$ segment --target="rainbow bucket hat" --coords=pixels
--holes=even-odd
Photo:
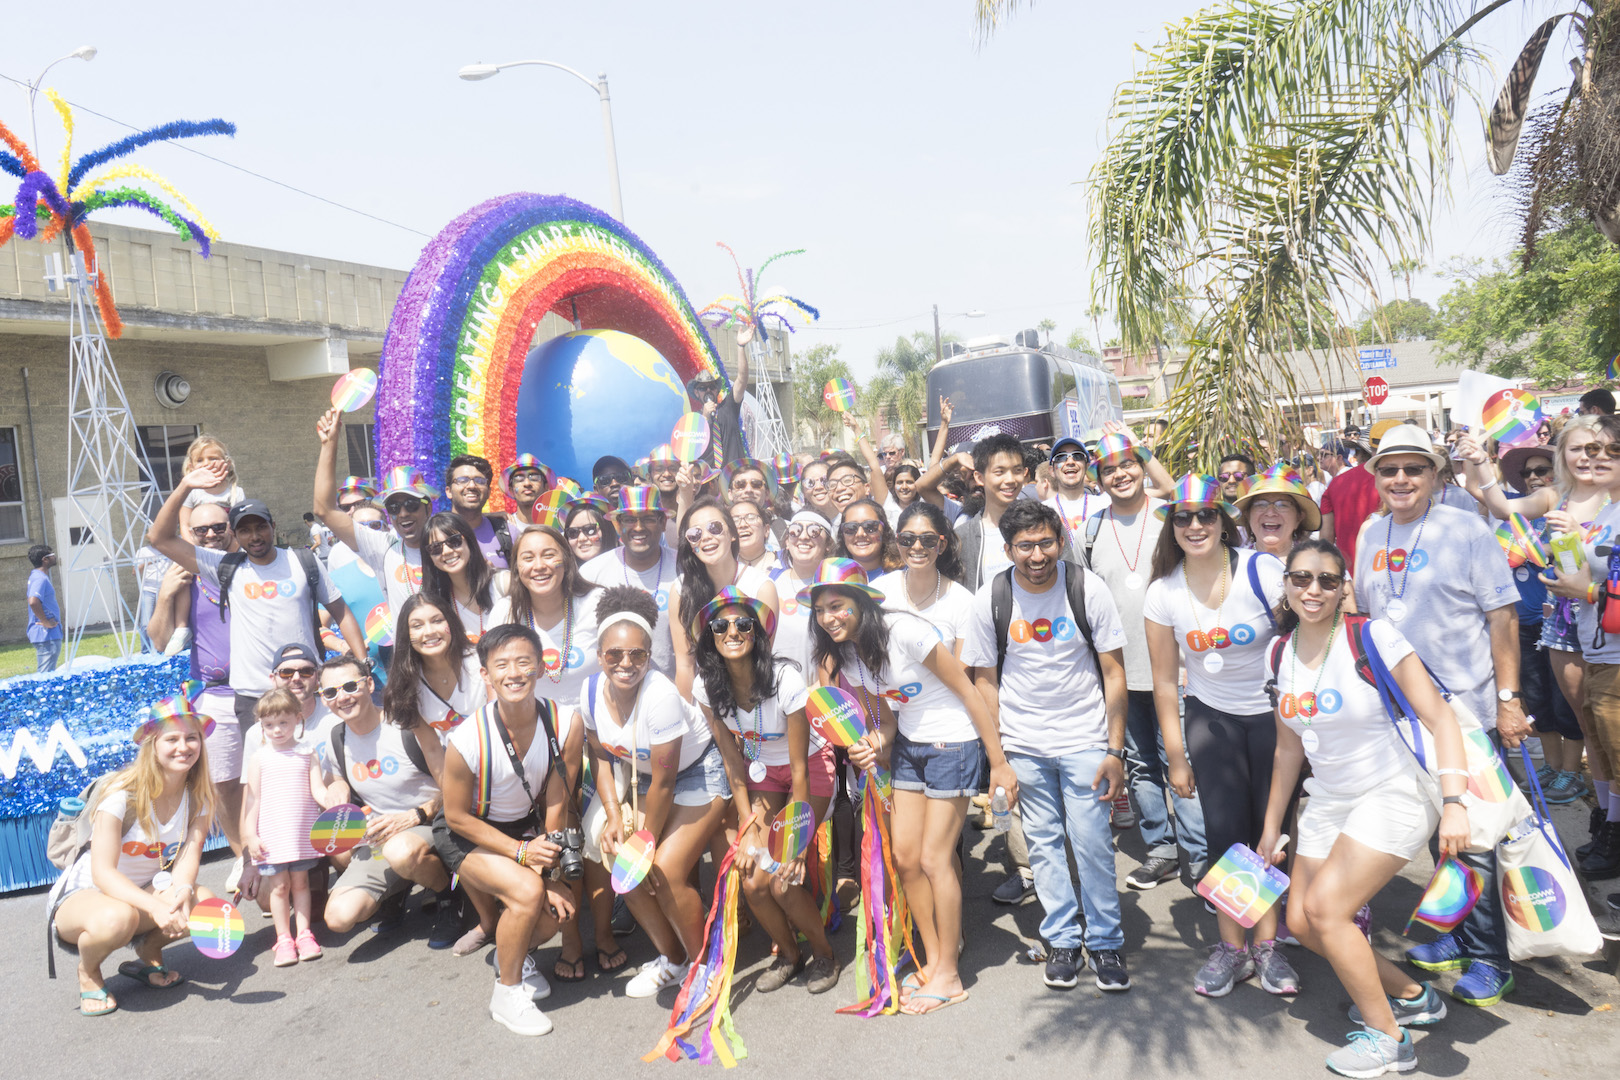
[[[167,730],[189,728],[197,730],[205,739],[213,733],[215,726],[214,718],[195,712],[193,703],[205,687],[201,680],[191,679],[182,683],[178,693],[161,698],[141,711],[136,725],[131,732],[131,740],[138,745]]]
[[[752,458],[743,458],[727,464],[722,471],[725,486],[729,489],[733,478],[737,473],[747,471],[758,471],[766,481],[768,491],[774,492],[775,481],[772,468],[762,461]]]
[[[779,486],[797,483],[799,478],[798,467],[793,455],[789,453],[784,453],[775,456],[771,461],[768,475]]]
[[[863,593],[880,603],[885,599],[884,594],[870,585],[866,573],[857,562],[851,559],[831,557],[823,560],[817,569],[814,579],[796,595],[796,600],[800,605],[812,605],[814,591],[819,588],[839,586]]]
[[[501,475],[503,491],[512,496],[512,477],[519,469],[536,469],[542,473],[542,490],[550,489],[553,485],[554,474],[552,470],[532,454],[519,454],[510,466],[503,470]]]
[[[682,463],[668,442],[654,448],[644,460],[650,465],[655,464],[673,464],[678,465]]]
[[[648,486],[625,486],[621,487],[618,496],[618,505],[610,511],[615,515],[622,514],[664,513],[658,489]]]
[[[1256,479],[1252,480],[1244,492],[1235,500],[1240,511],[1247,510],[1249,504],[1254,498],[1264,495],[1287,495],[1294,499],[1300,511],[1305,528],[1313,532],[1321,528],[1321,513],[1299,473],[1291,466],[1285,463],[1276,465]]]
[[[1219,482],[1212,476],[1188,473],[1178,480],[1169,499],[1154,510],[1155,516],[1164,521],[1173,513],[1181,509],[1193,510],[1209,507],[1217,508],[1234,520],[1238,515],[1237,506],[1222,499]]]
[[[1153,460],[1153,455],[1149,448],[1141,444],[1128,432],[1114,432],[1102,436],[1093,447],[1091,459],[1087,466],[1087,477],[1098,482],[1101,468],[1105,466],[1116,466],[1134,458],[1145,464]]]
[[[431,501],[439,496],[439,492],[428,484],[420,470],[414,466],[403,465],[390,468],[379,480],[380,495],[385,501],[394,494],[407,494]]]
[[[695,621],[696,627],[701,629],[724,608],[735,605],[746,608],[764,629],[765,638],[773,637],[777,620],[775,612],[767,605],[747,595],[734,586],[725,586],[698,612]]]
[[[373,499],[379,494],[375,478],[351,475],[344,478],[337,490],[338,497],[350,494],[359,494],[368,499]]]

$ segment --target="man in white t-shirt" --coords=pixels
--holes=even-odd
[[[999,434],[978,440],[971,455],[959,454],[932,468],[917,482],[916,489],[919,497],[942,506],[946,500],[938,488],[947,467],[953,461],[970,470],[984,491],[984,504],[980,513],[959,519],[954,526],[960,544],[964,586],[977,593],[981,583],[1009,565],[997,527],[1003,513],[1020,497],[1028,475],[1022,445],[1015,435]]]
[[[670,630],[669,593],[678,576],[675,555],[663,543],[667,520],[658,489],[644,486],[626,486],[619,491],[619,504],[612,515],[621,546],[593,558],[581,568],[582,577],[603,588],[629,584],[654,596],[661,616],[654,629],[652,665],[670,678],[675,674],[675,659]]]
[[[1082,938],[1100,990],[1128,990],[1108,804],[1124,787],[1126,684],[1123,660],[1125,633],[1104,581],[1083,568],[1084,624],[1072,607],[1068,565],[1061,560],[1062,524],[1053,508],[1030,500],[1018,500],[1000,516],[1000,534],[1013,569],[1006,575],[1005,646],[999,641],[996,606],[997,581],[989,578],[977,596],[965,635],[962,662],[975,668],[977,685],[999,717],[1002,746],[1018,777],[1018,800],[1037,893],[1045,910],[1041,932],[1051,947],[1045,971],[1046,985],[1062,989],[1077,986]],[[1082,934],[1064,846],[1065,832],[1075,855],[1086,919]]]

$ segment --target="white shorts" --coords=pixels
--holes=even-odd
[[[215,729],[205,742],[209,765],[210,779],[216,784],[226,781],[238,782],[241,778],[243,747],[241,729],[236,717],[234,702],[236,694],[228,687],[211,687],[202,692],[195,704],[196,711],[215,720]]]
[[[1324,790],[1314,776],[1304,783],[1309,798],[1298,815],[1296,853],[1303,858],[1326,859],[1340,835],[1346,835],[1374,850],[1409,860],[1427,847],[1438,826],[1440,814],[1425,777],[1421,777],[1415,770],[1389,779],[1366,791],[1342,794]]]

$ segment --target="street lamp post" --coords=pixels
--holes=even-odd
[[[32,141],[31,146],[36,156],[40,155],[40,150],[37,132],[37,121],[34,114],[35,102],[45,76],[52,67],[65,60],[77,58],[87,62],[94,59],[98,51],[96,46],[82,46],[70,53],[56,59],[46,66],[35,79],[25,85],[30,107],[31,135]]]
[[[942,360],[942,350],[941,323],[938,305],[933,304],[934,333],[936,349],[936,364]],[[981,318],[987,314],[983,310],[974,309],[974,310],[947,315],[947,319],[958,317]]]
[[[576,77],[597,92],[601,105],[614,216],[623,225],[624,216],[608,83],[605,73],[600,73],[597,79],[593,81],[577,70],[562,64],[541,60],[523,60],[496,64],[473,64],[462,67],[457,74],[462,80],[479,81],[492,77],[503,69],[520,66],[545,66],[564,71]]]

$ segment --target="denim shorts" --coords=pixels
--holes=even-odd
[[[927,797],[939,799],[970,798],[979,792],[983,756],[980,739],[951,743],[917,743],[899,735],[891,757],[893,787],[899,790],[924,793]]]
[[[715,798],[731,798],[732,791],[718,746],[711,742],[702,756],[684,768],[676,775],[674,789],[674,804],[684,806],[706,806]],[[648,771],[640,771],[638,779],[638,792],[644,797],[650,788],[651,776]]]
[[[1567,621],[1560,619],[1556,605],[1554,613],[1544,618],[1539,642],[1540,648],[1568,652],[1581,652],[1581,645],[1578,626],[1573,617]]]

